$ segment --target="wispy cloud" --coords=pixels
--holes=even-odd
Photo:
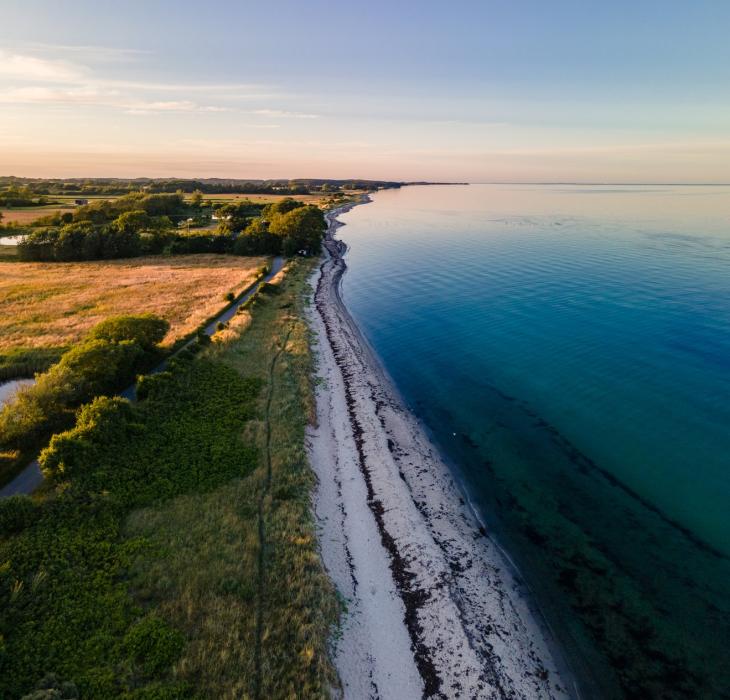
[[[226,112],[231,111],[230,108],[224,107],[204,105],[200,105],[192,101],[184,100],[172,100],[168,101],[158,101],[138,102],[126,106],[126,112],[130,114],[141,115],[169,112]]]
[[[62,106],[69,105],[81,105],[103,107],[120,109],[129,114],[140,115],[175,112],[223,112],[230,111],[229,107],[202,104],[189,100],[153,100],[135,99],[117,90],[104,90],[89,86],[69,87],[28,86],[4,91],[0,93],[0,103],[9,104],[41,104]]]
[[[88,61],[125,61],[138,60],[142,57],[152,54],[152,51],[134,48],[91,45],[72,45],[38,42],[26,42],[17,45],[17,51],[24,53],[57,54],[64,54]]]
[[[41,58],[34,56],[13,53],[0,49],[0,78],[28,81],[62,83],[70,83],[82,81],[88,73],[82,66],[63,60]]]
[[[18,53],[0,49],[0,104],[31,104],[51,106],[80,105],[119,109],[129,114],[142,115],[176,112],[202,112],[212,113],[234,111],[242,101],[272,98],[275,91],[265,86],[243,83],[185,83],[129,80],[110,78],[97,74],[90,66],[61,59]],[[109,57],[132,50],[90,46],[71,46],[42,44],[43,50],[88,55],[94,53]],[[252,112],[262,116],[311,116],[275,110],[261,110]],[[201,99],[191,99],[196,95]]]
[[[310,113],[304,113],[300,112],[275,109],[259,109],[253,111],[253,114],[270,117],[294,118],[303,119],[315,119],[319,117],[319,115]]]

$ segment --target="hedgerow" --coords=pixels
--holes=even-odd
[[[122,389],[133,381],[136,373],[156,358],[155,346],[168,330],[169,324],[164,320],[150,315],[110,318],[92,329],[85,340],[73,346],[62,355],[59,361],[37,377],[34,385],[20,389],[14,400],[0,409],[0,446],[12,449],[29,450],[40,445],[51,434],[72,424],[75,408],[96,396],[112,393]]]

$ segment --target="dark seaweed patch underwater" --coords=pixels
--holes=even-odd
[[[516,563],[582,683],[586,698],[730,698],[730,517],[730,273],[730,188],[577,188],[475,185],[466,187],[416,187],[376,194],[374,203],[348,213],[340,235],[350,245],[343,297],[399,388],[450,459],[486,523]]]

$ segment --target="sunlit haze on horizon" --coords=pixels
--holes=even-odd
[[[492,182],[730,182],[730,4],[713,0],[628,2],[537,1],[312,3],[211,1],[205,4],[186,2],[5,0],[0,18],[0,175],[43,177],[163,177],[290,178],[303,177]]]

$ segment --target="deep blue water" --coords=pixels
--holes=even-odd
[[[533,186],[473,185],[414,187],[376,193],[374,202],[342,216],[348,225],[340,234],[350,246],[343,298],[408,402],[425,422],[459,472],[475,504],[519,566],[583,682],[588,697],[726,698],[730,683],[730,187]]]

